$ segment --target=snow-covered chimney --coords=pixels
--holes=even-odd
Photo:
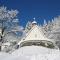
[[[32,22],[32,26],[37,25],[37,21],[36,23],[35,18],[32,18],[35,20]]]

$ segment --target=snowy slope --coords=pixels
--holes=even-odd
[[[2,52],[0,52],[0,60],[5,60],[6,58],[12,56],[10,54]]]
[[[60,51],[55,49],[50,49],[40,46],[42,47],[34,46],[28,46],[20,48],[19,49],[15,51],[11,54],[5,53],[1,53],[0,51],[0,60],[60,60]]]
[[[30,59],[31,60],[48,60],[46,59],[51,60],[60,60],[60,51],[55,49],[49,49],[44,47],[32,46],[25,46],[27,47],[23,47],[19,49],[12,53],[12,55],[17,56],[23,56]]]
[[[14,56],[11,54],[6,53],[2,52],[0,52],[0,60],[30,60],[24,56]]]
[[[40,46],[24,46],[26,47],[22,47],[12,53],[14,55],[19,55],[17,56],[22,55],[32,55],[45,54],[51,54],[52,53],[53,54],[60,53],[60,51],[56,49],[52,49]],[[20,53],[19,54],[19,52],[20,52]]]

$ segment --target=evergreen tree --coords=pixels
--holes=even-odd
[[[32,25],[32,24],[29,20],[26,25],[25,31],[26,33],[31,29]]]
[[[56,17],[55,16],[53,20],[52,18],[52,22],[49,21],[47,25],[44,24],[42,28],[43,28],[43,31],[47,37],[47,38],[52,39],[54,39],[56,43],[58,46],[59,48],[60,46],[60,16]]]

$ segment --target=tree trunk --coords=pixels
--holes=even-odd
[[[1,35],[0,44],[0,52],[1,50],[1,49],[3,37]]]
[[[1,50],[1,45],[0,47],[0,52]]]

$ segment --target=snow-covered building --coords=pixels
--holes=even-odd
[[[10,46],[10,43],[8,42],[2,44],[2,49],[1,49],[2,51],[5,47],[6,48]]]
[[[33,21],[32,23],[32,27],[30,31],[26,34],[26,36],[22,38],[20,42],[17,44],[21,47],[26,46],[33,46],[31,45],[38,46],[42,46],[50,48],[55,48],[55,44],[54,40],[46,38],[43,32],[42,33],[42,29],[38,26],[36,21]]]

